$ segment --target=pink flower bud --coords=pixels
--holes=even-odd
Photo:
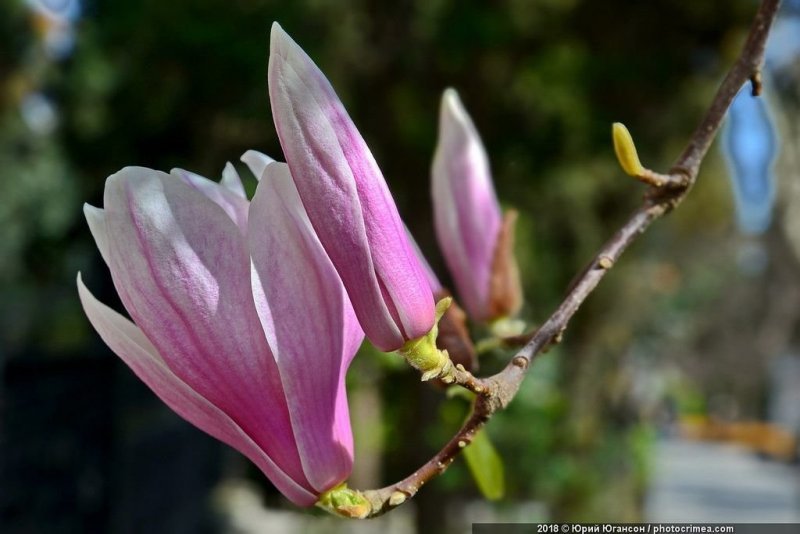
[[[449,88],[443,95],[440,116],[439,137],[432,168],[432,193],[435,229],[441,250],[462,302],[470,316],[476,321],[487,321],[516,312],[520,304],[518,275],[511,250],[513,243],[513,216],[504,221],[492,182],[487,154],[472,122],[455,91]]]
[[[362,328],[372,343],[384,351],[397,350],[407,341],[423,336],[434,327],[434,299],[424,273],[408,240],[396,207],[379,168],[365,143],[327,79],[307,55],[278,25],[273,24],[269,68],[269,89],[274,121],[289,168],[314,229],[342,279]]]

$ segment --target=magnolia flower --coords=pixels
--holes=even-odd
[[[343,482],[352,470],[353,446],[344,382],[346,370],[363,337],[339,277],[313,231],[285,164],[271,163],[267,157],[249,151],[243,158],[261,179],[252,202],[248,202],[236,171],[229,164],[220,185],[187,171],[176,170],[170,175],[141,167],[128,167],[107,178],[103,209],[85,205],[87,221],[131,321],[96,300],[78,277],[78,287],[84,310],[101,337],[164,402],[184,419],[243,453],[296,505],[313,505],[323,493]]]
[[[455,91],[449,88],[443,95],[440,116],[439,137],[432,166],[432,193],[435,229],[444,258],[466,310],[473,319],[485,322],[515,314],[521,304],[519,278],[512,252],[514,212],[510,212],[504,220],[492,183],[487,154],[472,122]]]
[[[327,79],[307,55],[278,25],[272,27],[269,69],[269,90],[273,115],[280,142],[296,185],[315,231],[341,277],[366,336],[374,345],[385,351],[395,350],[431,332],[435,319],[433,296],[423,270],[408,240],[396,207],[379,168],[365,143]]]

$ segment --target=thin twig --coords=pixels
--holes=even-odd
[[[757,12],[742,52],[721,84],[705,115],[691,136],[685,149],[670,170],[661,186],[651,186],[644,198],[643,205],[636,209],[624,225],[602,246],[589,265],[573,283],[566,297],[551,316],[537,329],[530,340],[512,359],[505,369],[491,377],[480,379],[468,373],[460,373],[455,381],[473,391],[479,391],[471,416],[450,441],[432,458],[406,479],[386,487],[362,492],[372,505],[371,518],[399,505],[415,495],[421,486],[444,471],[494,413],[506,407],[516,394],[532,361],[550,345],[559,341],[570,320],[607,272],[617,261],[630,244],[649,227],[652,222],[674,209],[686,196],[695,182],[702,162],[716,134],[733,99],[744,84],[751,80],[754,96],[761,91],[761,69],[767,37],[781,0],[763,0]]]

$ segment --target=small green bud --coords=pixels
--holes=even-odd
[[[519,335],[524,332],[526,325],[523,320],[509,317],[501,317],[494,320],[489,323],[489,329],[492,335],[498,338],[510,337]]]
[[[363,519],[367,517],[372,510],[372,506],[368,499],[359,491],[348,488],[345,482],[322,494],[317,502],[317,506],[335,515],[353,519]]]
[[[623,124],[618,122],[612,124],[612,135],[615,152],[620,165],[624,171],[631,176],[637,177],[642,175],[645,170],[639,159],[631,134]]]

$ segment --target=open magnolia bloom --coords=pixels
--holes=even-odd
[[[339,276],[315,235],[285,164],[273,163],[265,156],[249,151],[243,158],[260,180],[252,202],[248,202],[236,171],[229,165],[220,184],[178,169],[171,174],[130,166],[107,178],[103,209],[85,205],[87,221],[131,321],[94,299],[78,277],[78,287],[84,310],[101,337],[166,404],[189,422],[236,449],[253,461],[282,493],[297,505],[308,506],[349,477],[353,460],[353,445],[344,381],[345,373],[363,337]]]
[[[307,55],[278,25],[272,27],[269,69],[269,91],[274,120],[284,154],[313,227],[341,277],[366,336],[376,346],[385,352],[400,349],[407,343],[426,336],[435,325],[434,299],[423,270],[407,237],[397,209],[383,177],[369,149],[325,76]]]
[[[513,254],[513,227],[517,213],[509,212],[504,219],[494,190],[487,154],[473,123],[463,106],[455,90],[449,89],[444,92],[441,105],[439,135],[432,168],[432,192],[435,228],[439,244],[459,295],[470,317],[476,321],[487,322],[514,315],[521,307],[521,291],[518,271]]]

